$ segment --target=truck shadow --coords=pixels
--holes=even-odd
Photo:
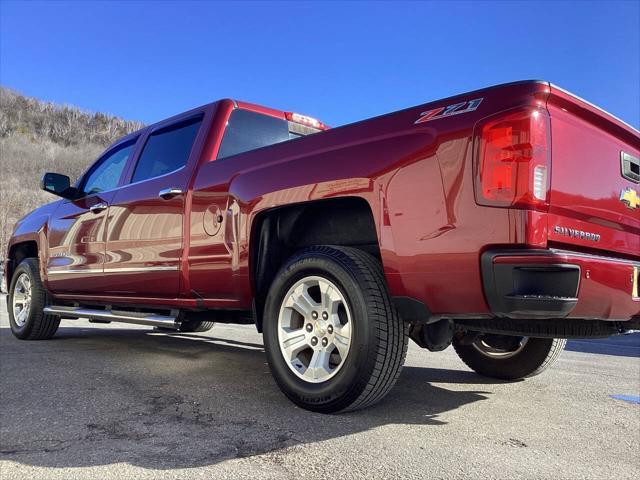
[[[21,342],[14,339],[7,328],[0,329],[2,394],[0,458],[34,466],[61,468],[116,464],[124,462],[145,468],[162,470],[212,465],[225,460],[268,453],[267,461],[277,462],[284,449],[367,431],[393,424],[419,425],[427,428],[416,433],[416,440],[446,422],[443,415],[466,405],[487,398],[489,381],[465,371],[431,368],[406,367],[395,388],[382,403],[363,411],[330,416],[311,413],[296,407],[281,394],[269,372],[262,346],[258,343],[231,340],[205,335],[165,335],[142,330],[79,328],[62,327],[53,340],[45,342]],[[453,390],[437,384],[457,384]]]

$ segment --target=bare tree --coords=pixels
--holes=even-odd
[[[74,180],[91,164],[104,148],[118,138],[143,127],[142,123],[125,120],[100,113],[93,114],[68,106],[60,106],[24,96],[0,86],[0,260],[6,253],[7,243],[16,222],[30,210],[55,199],[38,189],[39,180],[44,171],[55,171],[67,174]]]

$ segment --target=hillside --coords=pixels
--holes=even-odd
[[[53,196],[39,190],[39,182],[43,172],[52,171],[67,174],[74,180],[87,168],[108,145],[121,136],[141,128],[143,124],[100,113],[86,112],[74,107],[53,104],[24,96],[0,86],[0,259],[5,255],[7,242],[16,220],[37,206],[55,200]]]

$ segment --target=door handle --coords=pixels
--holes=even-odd
[[[158,194],[159,197],[165,200],[167,200],[184,193],[181,189],[177,188],[168,188],[161,190]]]
[[[106,203],[102,202],[103,203],[98,203],[90,207],[89,209],[92,213],[96,214],[101,212],[108,208],[108,206]]]

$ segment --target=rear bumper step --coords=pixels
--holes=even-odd
[[[499,317],[520,318],[564,318],[576,307],[581,274],[580,267],[576,265],[563,263],[536,263],[531,260],[538,252],[528,252],[526,257],[520,252],[509,251],[508,255],[521,255],[515,261],[504,263],[495,260],[506,252],[489,251],[482,254],[482,269],[485,295],[493,313]]]
[[[638,271],[640,262],[559,250],[538,250],[501,249],[485,251],[481,257],[482,277],[486,299],[492,313],[498,318],[525,319],[558,319],[568,317],[574,319],[628,321],[640,314],[640,300],[637,296]]]
[[[57,306],[49,306],[44,308],[44,313],[51,315],[55,315],[67,318],[84,318],[92,320],[97,320],[117,322],[149,326],[178,329],[180,324],[176,317],[172,316],[167,316],[151,313],[130,312],[115,310],[105,310],[91,309],[79,307]]]

